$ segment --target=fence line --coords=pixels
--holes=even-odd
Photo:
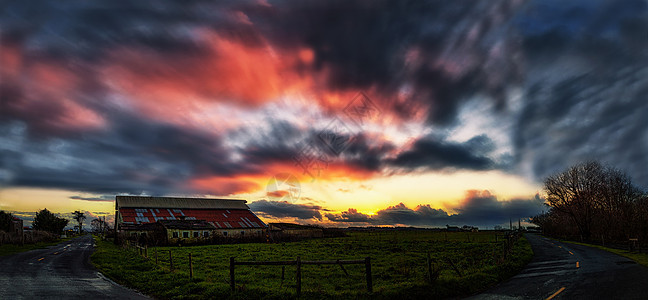
[[[348,277],[348,272],[344,269],[343,265],[348,264],[365,264],[365,270],[367,289],[369,293],[373,293],[373,286],[371,268],[371,258],[367,257],[363,259],[349,260],[339,260],[303,261],[299,255],[296,260],[284,261],[236,261],[234,257],[230,257],[230,285],[233,292],[236,288],[235,271],[235,265],[242,265],[254,266],[263,265],[282,265],[282,281],[285,270],[283,266],[288,265],[296,265],[296,292],[298,296],[301,294],[301,265],[316,265],[335,264],[339,265]]]
[[[236,261],[234,257],[230,257],[230,285],[232,290],[236,289],[235,265],[245,265],[252,266],[269,265],[282,266],[281,275],[281,285],[283,285],[285,273],[285,266],[296,265],[296,289],[297,295],[301,294],[302,265],[338,265],[347,277],[350,275],[344,267],[345,264],[365,264],[365,270],[367,289],[369,293],[373,293],[373,284],[371,268],[371,258],[358,259],[314,260],[302,260],[299,256],[294,260],[266,261]],[[455,261],[447,257],[437,261],[430,256],[430,252],[425,253],[425,279],[431,284],[435,282],[442,270],[448,268],[452,270],[461,278],[465,275],[460,265]],[[498,264],[502,263],[507,260],[512,251],[515,244],[522,235],[521,232],[507,232],[503,234],[495,233],[495,244],[497,245],[493,250],[493,255]],[[124,248],[137,251],[139,255],[148,260],[153,260],[160,268],[159,261],[158,249],[154,248],[154,258],[148,256],[148,246],[141,246],[134,242],[128,241],[123,244]],[[173,258],[172,249],[160,251],[169,251],[169,271],[174,273],[175,269]],[[188,263],[190,278],[193,278],[193,258],[191,253],[188,253],[189,258]]]

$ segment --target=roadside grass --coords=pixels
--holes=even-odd
[[[648,267],[648,253],[635,253],[628,250],[617,249],[613,248],[605,247],[598,245],[584,243],[566,240],[560,240],[563,242],[580,245],[591,247],[606,251],[629,258],[642,265]]]
[[[484,290],[516,274],[534,256],[530,246],[523,237],[514,245],[513,250],[506,260],[498,261],[503,250],[503,242],[495,243],[495,232],[463,233],[449,233],[425,231],[384,231],[380,232],[356,232],[345,238],[314,239],[290,243],[265,244],[261,243],[172,247],[156,247],[148,249],[149,259],[142,258],[135,250],[126,250],[109,242],[95,239],[98,246],[91,258],[94,265],[110,278],[119,283],[136,289],[145,294],[164,299],[208,299],[215,298],[238,299],[276,299],[295,298],[296,267],[285,265],[285,279],[281,281],[282,266],[236,266],[236,291],[231,293],[229,282],[229,258],[234,256],[237,261],[292,260],[299,256],[304,260],[358,259],[371,256],[374,293],[370,294],[366,291],[364,265],[344,265],[349,277],[338,265],[302,265],[302,297],[308,299],[320,299],[341,298],[349,299],[432,298],[444,298],[470,295]],[[438,278],[433,284],[427,283],[427,253],[441,270]],[[188,260],[189,252],[192,256],[194,278],[189,279]],[[170,272],[169,249],[172,253],[174,270]],[[452,264],[459,270],[461,276],[453,269]],[[156,252],[159,265],[155,264]]]
[[[14,254],[27,251],[38,249],[42,249],[58,244],[73,237],[66,237],[68,238],[63,238],[56,241],[48,242],[42,242],[31,244],[18,245],[8,244],[0,245],[0,257]]]

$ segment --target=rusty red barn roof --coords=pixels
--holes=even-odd
[[[123,224],[138,224],[151,223],[163,220],[204,220],[218,229],[264,228],[268,226],[258,218],[254,213],[247,209],[183,209],[161,208],[120,208],[119,211]]]
[[[153,223],[164,220],[204,220],[218,229],[264,228],[267,227],[249,208],[246,204],[246,200],[224,199],[194,198],[166,197],[131,196],[116,196],[116,208],[119,214],[119,222],[127,225],[131,225]]]

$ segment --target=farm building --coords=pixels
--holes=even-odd
[[[451,232],[461,231],[459,230],[461,229],[457,226],[454,226],[446,225],[446,231]]]
[[[264,236],[267,225],[256,216],[248,207],[245,200],[190,198],[158,197],[128,196],[116,196],[116,229],[124,236],[147,241],[154,240],[158,243],[174,243],[180,241],[194,242],[217,238],[247,238]]]
[[[273,240],[294,240],[306,238],[318,238],[324,236],[324,232],[323,228],[319,227],[304,225],[295,224],[289,223],[269,223],[268,229]]]
[[[474,226],[464,225],[461,229],[461,231],[474,232],[478,232],[479,230],[479,228]]]

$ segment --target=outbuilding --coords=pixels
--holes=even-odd
[[[246,204],[246,200],[193,198],[129,196],[116,196],[116,228],[121,236],[140,240],[144,237],[147,241],[154,240],[158,245],[163,239],[165,243],[173,243],[179,241],[199,241],[214,240],[214,238],[252,238],[265,236],[267,225],[256,216]]]

